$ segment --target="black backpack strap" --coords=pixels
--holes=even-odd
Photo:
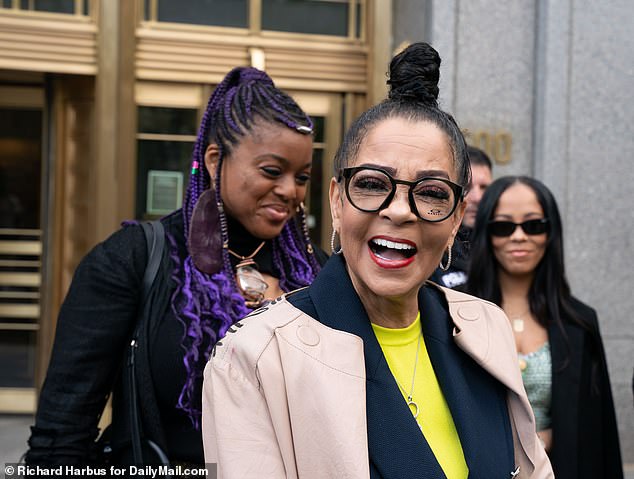
[[[164,227],[160,221],[155,221],[151,222],[143,222],[141,225],[144,231],[147,245],[148,259],[142,285],[142,296],[141,309],[145,306],[152,285],[155,279],[161,263],[165,241]]]
[[[161,264],[165,245],[165,238],[164,227],[160,221],[141,223],[146,239],[148,259],[142,283],[141,301],[138,311],[138,319],[131,339],[128,357],[128,383],[130,394],[130,421],[133,456],[135,464],[143,464],[143,458],[141,440],[142,433],[139,411],[139,402],[136,377],[135,364],[136,351],[138,346],[138,339],[143,323],[142,319],[151,288],[154,282]]]

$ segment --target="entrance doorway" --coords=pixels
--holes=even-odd
[[[29,413],[35,411],[37,348],[37,337],[40,325],[40,303],[42,236],[40,208],[42,176],[42,130],[44,94],[41,88],[17,86],[0,86],[0,412]]]

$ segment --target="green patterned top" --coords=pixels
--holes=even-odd
[[[536,420],[536,430],[540,431],[551,427],[551,421],[550,410],[552,391],[552,363],[549,342],[546,342],[542,347],[535,351],[525,355],[518,352],[518,357],[522,366],[525,366],[522,371],[522,377],[529,401],[532,407]]]

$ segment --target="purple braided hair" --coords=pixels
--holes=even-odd
[[[292,98],[277,88],[267,74],[254,68],[238,67],[229,72],[211,95],[202,119],[192,154],[192,168],[183,211],[185,238],[189,236],[190,224],[194,208],[201,194],[210,187],[211,179],[204,165],[204,154],[210,141],[218,145],[219,159],[214,183],[216,198],[220,211],[220,225],[223,244],[228,245],[228,231],[220,191],[222,162],[241,138],[249,133],[258,119],[271,123],[279,122],[292,129],[305,126],[312,131],[313,123]],[[187,376],[176,407],[187,413],[195,427],[199,429],[200,421],[202,372],[215,343],[223,337],[230,326],[250,312],[238,290],[226,246],[222,251],[223,267],[217,274],[209,275],[198,270],[189,255],[181,262],[176,253],[176,245],[172,242],[172,258],[175,268],[172,276],[177,286],[171,300],[172,311],[182,323],[185,331],[181,344],[184,350],[184,363]],[[320,268],[309,246],[308,237],[300,235],[297,220],[305,221],[304,212],[302,208],[298,215],[286,223],[281,234],[271,242],[275,273],[279,275],[280,288],[286,292],[310,284]]]

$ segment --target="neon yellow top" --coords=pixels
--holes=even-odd
[[[468,469],[458,435],[449,409],[433,369],[423,338],[421,336],[412,399],[419,407],[419,413],[416,420],[442,469],[448,479],[465,479],[468,475]],[[416,352],[422,332],[419,312],[415,321],[409,327],[394,329],[371,324],[391,370],[406,401],[411,391]],[[413,415],[415,411],[414,406],[410,406]]]

